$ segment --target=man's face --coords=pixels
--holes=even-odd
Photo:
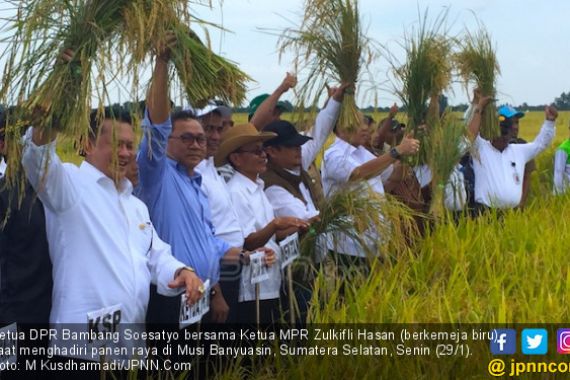
[[[207,136],[207,158],[215,155],[219,147],[221,136],[224,130],[223,118],[218,112],[212,112],[199,119]]]
[[[128,169],[135,156],[134,146],[135,140],[135,135],[132,126],[128,123],[105,119],[101,125],[100,134],[96,142],[90,141],[86,149],[86,160],[116,183],[119,183],[126,175]]]
[[[251,178],[256,177],[257,175],[266,172],[267,158],[262,142],[253,142],[244,145],[237,150],[230,154],[230,159],[238,171]]]
[[[136,159],[133,159],[127,168],[126,177],[132,184],[133,188],[137,187],[139,183],[138,163]]]
[[[223,129],[222,133],[224,133],[228,130],[234,126],[234,122],[232,119],[232,115],[227,115],[229,116],[222,117],[222,121]]]
[[[351,140],[351,144],[355,146],[364,146],[366,147],[370,145],[371,141],[371,133],[369,128],[367,124],[362,124],[354,133],[352,136]]]
[[[192,172],[197,165],[206,157],[207,145],[207,138],[202,125],[196,120],[190,119],[184,120],[176,120],[168,140],[167,151],[168,156]]]
[[[302,153],[301,146],[270,146],[266,148],[267,156],[271,159],[271,162],[279,167],[286,169],[294,169],[300,167],[302,163]]]
[[[514,138],[518,138],[519,130],[519,120],[521,120],[517,117],[514,117],[513,119],[513,123],[511,129],[511,137]]]

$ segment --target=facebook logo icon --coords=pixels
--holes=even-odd
[[[495,329],[492,334],[492,338],[490,342],[490,349],[493,355],[510,355],[515,354],[516,350],[516,330],[512,329]]]

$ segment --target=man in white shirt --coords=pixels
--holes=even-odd
[[[265,132],[259,133],[253,124],[237,125],[224,134],[221,144],[215,158],[215,162],[217,166],[230,162],[236,171],[228,185],[234,206],[245,238],[243,247],[248,250],[255,250],[264,246],[271,248],[276,254],[271,259],[278,258],[280,250],[276,239],[281,239],[292,233],[308,229],[308,224],[298,218],[286,217],[275,217],[272,206],[265,195],[263,181],[259,179],[259,174],[266,170],[267,159],[262,142],[275,137],[274,133]],[[261,322],[268,323],[275,321],[278,316],[281,274],[279,265],[273,265],[269,270],[269,279],[260,283]],[[243,267],[239,297],[241,322],[250,323],[255,321],[255,286],[251,284],[251,267]]]
[[[555,194],[562,194],[567,191],[568,187],[570,187],[570,139],[566,139],[557,149],[555,153],[554,162],[554,190]]]
[[[203,290],[202,283],[192,270],[172,257],[169,246],[158,237],[150,220],[146,206],[132,194],[132,185],[125,177],[127,169],[134,157],[134,144],[135,136],[128,115],[112,116],[107,110],[101,122],[94,111],[91,118],[89,139],[85,148],[85,160],[79,167],[61,162],[55,151],[55,141],[52,135],[42,128],[31,128],[26,134],[22,162],[28,178],[38,194],[46,210],[47,232],[53,266],[54,289],[50,323],[87,323],[87,313],[118,305],[121,311],[121,323],[144,323],[149,296],[149,283],[156,283],[161,293],[167,295],[179,294],[178,288],[185,287],[189,302],[195,302],[201,297]]]
[[[335,128],[336,137],[332,145],[325,151],[322,169],[323,186],[326,196],[330,196],[338,189],[349,183],[359,183],[363,181],[367,182],[371,189],[380,195],[384,194],[383,180],[387,180],[391,174],[391,170],[386,170],[402,156],[416,154],[419,149],[419,141],[405,135],[399,145],[391,149],[390,152],[376,157],[363,146],[368,134],[362,133],[358,130],[351,132]],[[367,256],[365,252],[366,247],[361,247],[357,242],[345,235],[338,234],[334,239],[329,239],[329,249],[341,254],[340,260],[348,259],[344,255],[360,258],[351,261],[364,263],[363,259]],[[373,243],[370,249],[376,249]]]
[[[224,119],[231,115],[231,111],[228,107],[210,104],[203,109],[196,110],[196,115],[203,126],[207,139],[207,151],[206,158],[195,168],[202,176],[201,188],[207,197],[211,215],[212,223],[215,228],[215,236],[223,240],[233,247],[243,247],[245,238],[237,213],[233,205],[229,189],[225,179],[219,173],[214,162],[214,156],[218,150],[222,133],[229,127],[224,125]],[[244,257],[240,262],[221,264],[220,271],[220,286],[225,300],[229,307],[227,323],[235,323],[238,319],[238,305],[240,280],[242,267],[248,259]],[[244,251],[243,255],[249,254]]]
[[[290,122],[283,120],[275,121],[264,127],[263,131],[276,133],[277,137],[268,141],[264,144],[268,159],[268,170],[260,176],[265,184],[265,193],[274,209],[275,216],[294,216],[309,222],[317,218],[319,214],[318,208],[323,196],[320,188],[307,172],[314,159],[325,143],[336,122],[346,85],[341,88],[334,90],[333,95],[317,116],[314,128],[310,131],[312,136],[303,135],[297,132],[296,128]],[[322,239],[322,244],[316,244],[318,248],[324,248],[322,252],[315,252],[315,256],[310,258],[310,262],[294,270],[294,290],[299,310],[299,320],[305,322],[308,303],[311,298],[314,275],[314,270],[326,255],[326,238],[323,234],[316,239]],[[282,298],[287,298],[285,293]]]
[[[475,178],[475,202],[479,213],[490,208],[504,209],[515,208],[520,204],[523,192],[523,181],[526,164],[544,150],[551,142],[555,133],[555,123],[558,113],[554,106],[545,106],[545,120],[539,133],[533,142],[524,144],[515,144],[511,143],[514,131],[510,127],[501,126],[501,136],[490,141],[483,139],[479,133],[482,112],[489,102],[489,96],[480,96],[476,103],[471,121],[468,125],[469,137],[473,143],[473,167]]]

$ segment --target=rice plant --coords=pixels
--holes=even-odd
[[[315,106],[328,79],[341,83],[348,83],[356,85],[364,72],[377,55],[377,51],[372,40],[365,36],[360,18],[357,0],[306,0],[304,20],[299,28],[289,28],[283,31],[279,43],[279,48],[281,52],[291,49],[296,55],[295,65],[299,67],[307,68],[307,73],[297,94],[301,105],[310,104]],[[355,88],[346,90],[337,124],[341,129],[354,130],[360,125],[360,118],[356,104],[355,95]]]
[[[6,24],[11,35],[8,49],[3,53],[6,63],[0,89],[0,102],[18,106],[13,119],[18,120],[8,135],[9,156],[11,169],[9,181],[12,185],[18,177],[20,156],[18,141],[21,127],[32,124],[41,127],[49,133],[53,128],[80,144],[87,139],[90,112],[93,107],[103,111],[103,105],[109,103],[110,84],[120,87],[122,80],[132,84],[132,93],[137,94],[139,90],[139,74],[150,56],[161,48],[173,33],[178,39],[172,50],[172,59],[182,85],[190,101],[195,104],[215,97],[237,105],[243,102],[249,77],[234,64],[215,54],[201,42],[190,26],[215,26],[193,16],[190,8],[195,5],[211,6],[211,0],[156,0],[58,0],[16,0],[9,2],[18,10],[17,15]],[[64,62],[60,57],[66,48],[75,52],[70,62]],[[92,105],[92,99],[96,99],[97,104]]]
[[[496,54],[495,48],[492,42],[490,34],[482,26],[478,31],[474,33],[467,31],[461,42],[462,49],[454,55],[454,60],[455,66],[467,89],[469,84],[472,84],[479,89],[483,95],[495,97],[497,91],[496,86],[497,78],[500,73],[500,69]],[[481,123],[480,133],[482,137],[489,140],[499,136],[500,134],[498,119],[496,115],[496,105],[493,100],[483,111]]]
[[[427,10],[420,18],[420,26],[409,34],[405,34],[403,44],[406,55],[406,62],[402,64],[393,59],[392,65],[395,78],[395,91],[407,112],[408,117],[407,130],[413,133],[414,137],[420,140],[421,146],[415,164],[426,164],[428,153],[426,149],[429,132],[433,124],[438,122],[440,113],[439,106],[439,97],[449,87],[451,80],[451,62],[450,58],[453,40],[446,35],[445,24],[447,12],[441,13],[430,25]]]

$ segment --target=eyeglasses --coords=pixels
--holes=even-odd
[[[234,152],[238,153],[249,153],[260,157],[264,155],[266,153],[264,149],[260,147],[254,150],[243,150],[239,149]]]
[[[194,135],[190,133],[185,133],[179,136],[169,136],[169,138],[175,139],[179,139],[183,144],[188,145],[193,145],[196,141],[198,145],[202,147],[206,146],[207,140],[206,136],[202,135]]]

